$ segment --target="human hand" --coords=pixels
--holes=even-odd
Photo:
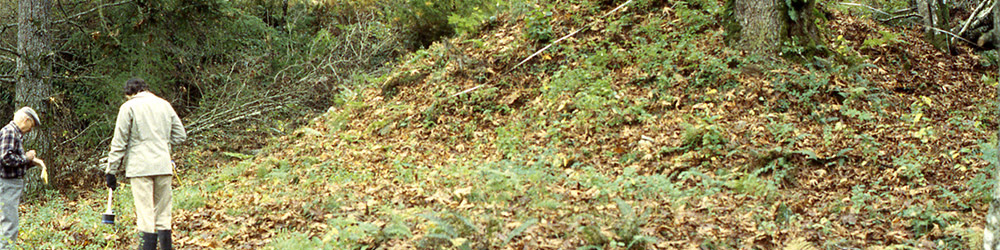
[[[36,154],[35,150],[29,150],[25,155],[29,161],[34,161]]]

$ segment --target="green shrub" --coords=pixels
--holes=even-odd
[[[284,249],[325,249],[323,243],[320,239],[307,235],[306,233],[293,231],[281,231],[272,242],[265,247],[265,249],[273,249],[277,250]]]
[[[704,118],[697,117],[686,119],[696,121],[693,123],[686,122],[681,124],[683,130],[681,138],[682,142],[680,148],[674,149],[670,149],[667,151],[674,151],[678,150],[685,151],[689,150],[694,151],[699,151],[706,150],[712,152],[721,152],[725,147],[729,140],[724,136],[726,132],[724,128],[715,123],[716,116]]]
[[[206,205],[206,198],[203,190],[197,187],[193,186],[186,186],[176,191],[174,200],[178,209],[193,211]]]
[[[920,186],[926,185],[927,183],[923,173],[925,165],[928,161],[927,157],[916,148],[916,146],[908,143],[901,143],[900,146],[909,149],[902,155],[894,158],[893,165],[897,168],[897,172],[906,178],[911,185]]]
[[[989,164],[979,170],[975,177],[967,182],[966,186],[969,203],[974,204],[989,204],[992,200],[992,196],[996,182],[997,167],[998,165],[997,150],[995,140],[990,141],[979,144],[979,153],[974,155],[981,160]]]
[[[413,0],[396,0],[389,1],[391,21],[402,31],[404,42],[410,50],[424,48],[443,37],[453,36],[457,33],[467,33],[472,31],[495,12],[499,3],[510,4],[495,0],[443,0],[435,1]]]
[[[550,11],[539,9],[528,14],[528,15],[525,19],[525,24],[523,33],[526,39],[540,44],[547,44],[553,37],[551,22],[551,17],[553,13]]]
[[[618,199],[616,201],[620,214],[619,218],[614,230],[617,237],[615,241],[619,242],[629,250],[642,250],[647,248],[648,244],[656,243],[656,239],[649,236],[642,235],[641,228],[647,223],[647,219],[649,215],[650,210],[643,210],[637,215],[636,209],[625,201]]]
[[[954,222],[958,220],[951,215],[952,214],[939,212],[933,205],[913,205],[915,206],[910,206],[898,212],[899,216],[909,220],[909,230],[914,234],[915,238],[919,238],[936,230],[942,230],[949,227]]]
[[[819,97],[828,92],[828,88],[830,75],[821,73],[806,73],[804,74],[793,71],[788,75],[779,75],[777,80],[772,83],[774,87],[775,91],[783,95],[774,100],[778,105],[775,111],[782,112],[792,109],[804,110],[803,112],[809,113],[817,107],[819,103]]]
[[[871,48],[887,46],[893,46],[904,41],[900,39],[901,34],[889,31],[878,30],[879,35],[880,34],[879,38],[868,38],[863,41],[861,48]]]

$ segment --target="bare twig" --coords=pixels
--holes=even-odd
[[[878,21],[883,22],[890,22],[898,19],[902,19],[914,17],[921,17],[921,15],[914,13],[910,13],[912,14],[900,15],[884,19],[881,19]]]
[[[560,38],[539,50],[535,52],[531,55],[507,71],[508,72],[512,71],[533,58],[546,50],[552,46],[568,38],[573,36],[581,31],[590,27],[594,23],[592,22],[577,30],[567,35]],[[474,91],[483,87],[488,84],[481,84],[476,86],[457,93],[447,97],[450,98]],[[626,2],[609,11],[600,17],[602,19],[616,12],[620,9],[628,5],[632,0]]]
[[[508,72],[512,71],[533,58],[559,42],[573,36],[581,31],[590,27],[593,23],[593,22],[567,35],[560,38],[539,50],[534,53],[507,71]],[[460,95],[474,91],[483,87],[488,84],[480,84],[476,86],[457,93],[450,96],[447,98],[452,98]],[[600,17],[602,19],[616,12],[620,9],[628,5],[632,0],[626,2],[609,11]]]
[[[76,139],[86,132],[86,131],[90,129],[94,123],[90,123],[87,127],[75,136],[71,138],[60,143],[60,145],[64,145],[71,141],[75,140]]]
[[[863,7],[887,16],[892,16],[892,15],[884,11],[865,5],[861,4],[846,2],[842,2],[838,4],[858,7]]]
[[[7,52],[16,56],[20,57],[20,54],[13,50],[13,49],[5,47],[0,46],[0,51],[2,51]]]
[[[916,7],[914,7],[910,8],[902,9],[891,12],[894,15],[899,15],[907,12],[911,12],[916,10]]]
[[[111,7],[124,4],[133,2],[133,0],[125,0],[117,2],[104,4],[103,4],[86,11],[78,13],[60,20],[54,21],[53,20],[52,24],[58,24],[69,21],[69,20],[77,18],[81,16],[89,14],[93,12],[107,7]]]
[[[979,47],[979,45],[973,42],[953,33],[936,27],[920,24],[920,25],[933,30],[952,36],[957,39],[964,41],[974,46]],[[892,16],[890,14],[878,9],[865,5],[854,3],[842,2],[838,4],[861,7],[867,8],[871,10],[885,15]],[[899,18],[908,17],[906,16],[900,16]],[[895,18],[897,17],[892,17]]]
[[[512,71],[533,58],[546,50],[556,44],[576,34],[585,29],[589,28],[594,23],[591,23],[567,35],[560,38],[539,50],[534,53],[510,69],[508,72]],[[616,12],[620,9],[632,2],[632,0],[630,0],[620,5],[614,9],[601,16],[602,19]]]
[[[480,88],[484,86],[486,84],[481,84],[479,85],[474,87],[452,95],[448,97],[451,98],[452,98],[456,96],[470,92]]]
[[[2,28],[0,28],[0,33],[6,32],[6,30],[17,26],[19,24],[15,23],[10,23],[12,24],[7,24],[2,26]]]
[[[974,46],[981,48],[977,43],[971,41],[961,37],[953,33],[936,27],[924,25],[921,26],[923,26],[945,34],[953,36],[953,37],[966,42]]]
[[[199,116],[188,119],[187,125],[188,129],[188,134],[195,135],[207,130],[220,126],[246,120],[254,119],[270,112],[279,110],[288,105],[300,104],[302,101],[294,97],[303,95],[304,90],[282,91],[277,90],[255,91],[251,91],[246,84],[235,83],[227,86],[237,88],[229,91],[224,91],[225,95],[217,98],[231,101],[222,102],[218,105],[212,106],[203,106],[198,109]]]

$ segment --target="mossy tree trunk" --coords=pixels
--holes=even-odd
[[[51,67],[51,56],[49,15],[51,7],[51,0],[20,0],[18,11],[17,51],[19,55],[16,63],[17,71],[15,94],[15,103],[18,107],[29,106],[35,109],[41,117],[43,126],[35,128],[27,137],[25,143],[26,150],[35,149],[41,159],[50,160],[55,159],[49,151],[52,137],[45,128],[54,121],[44,119],[51,118],[48,105],[53,89],[50,81],[52,72]]]
[[[730,45],[752,54],[767,56],[779,55],[782,51],[782,47],[787,45],[799,47],[803,53],[807,53],[811,55],[826,54],[823,44],[815,24],[816,12],[816,0],[730,0],[726,11],[728,18],[727,32]]]
[[[948,7],[943,0],[917,0],[917,11],[923,18],[922,23],[924,27],[925,39],[942,51],[950,52],[953,47],[950,37],[945,33],[938,30],[949,30],[948,23],[950,19]]]

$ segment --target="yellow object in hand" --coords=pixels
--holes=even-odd
[[[39,159],[35,159],[35,163],[41,167],[41,172],[40,176],[46,185],[47,183],[48,185],[48,178],[47,169],[45,164],[44,161],[43,161]]]

